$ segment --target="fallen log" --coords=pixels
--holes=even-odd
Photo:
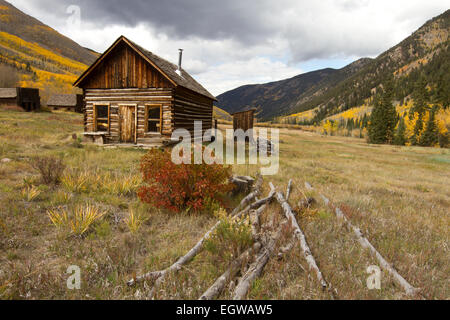
[[[166,274],[172,271],[179,271],[182,267],[184,265],[192,260],[201,250],[205,241],[216,229],[220,225],[221,221],[219,221],[206,233],[188,253],[182,257],[169,267],[164,270],[154,272],[150,272],[141,276],[139,276],[127,282],[128,286],[132,286],[136,284],[145,280],[156,280],[155,286],[159,285],[161,281],[165,278]]]
[[[291,191],[292,187],[292,181],[293,183],[292,179],[290,179],[288,185],[286,195],[286,201],[289,201]]]
[[[240,300],[244,299],[248,292],[253,282],[261,275],[264,268],[273,254],[276,244],[281,236],[282,234],[282,227],[281,225],[277,232],[270,240],[267,246],[263,247],[261,252],[256,259],[256,260],[250,267],[241,279],[234,291],[233,300]]]
[[[203,293],[199,300],[212,300],[217,298],[222,292],[226,285],[230,280],[230,279],[234,278],[239,271],[242,264],[253,254],[258,253],[261,248],[261,243],[257,242],[250,248],[233,261],[228,269],[216,280],[214,284]]]
[[[262,184],[262,178],[263,177],[259,176],[254,186],[254,191],[241,200],[240,204],[232,211],[231,215],[234,216],[238,214],[243,207],[244,209],[246,205],[247,205],[255,198],[259,195]]]
[[[260,224],[259,217],[255,210],[251,210],[250,213],[250,217],[252,236],[254,241],[258,241],[259,239],[259,234]]]
[[[234,176],[230,178],[230,182],[235,185],[235,187],[232,194],[236,195],[240,193],[245,193],[249,192],[252,188],[255,182],[255,179],[251,177],[247,176]]]
[[[286,218],[290,221],[292,226],[294,230],[294,233],[297,238],[298,239],[305,258],[309,266],[309,268],[315,271],[317,279],[323,288],[327,288],[328,286],[324,279],[322,274],[313,256],[306,240],[306,238],[299,226],[292,209],[281,193],[282,192],[276,192],[276,198],[280,204],[285,214]],[[272,190],[276,190],[273,184],[269,183]]]
[[[315,202],[315,198],[306,198],[298,203],[298,206],[294,209],[297,213],[301,213],[302,211],[307,209],[311,207]],[[296,240],[296,236],[294,234],[291,241],[286,246],[281,248],[278,254],[278,259],[281,260],[284,256],[287,253],[292,250],[297,242]]]
[[[246,208],[234,216],[237,220],[237,218],[241,218],[244,215],[250,213],[251,210],[254,210],[262,207],[271,202],[275,195],[275,193],[274,192],[270,192],[269,196],[265,198],[258,200],[252,204],[247,206]]]
[[[205,241],[217,228],[220,225],[221,221],[219,221],[206,233],[186,255],[182,257],[178,260],[172,265],[164,270],[154,272],[150,272],[146,274],[136,277],[132,279],[127,282],[128,286],[132,286],[136,284],[145,280],[156,280],[154,288],[158,287],[168,273],[174,271],[179,271],[182,267],[184,265],[192,260],[201,250]],[[255,186],[255,190],[242,200],[239,206],[242,206],[253,199],[260,191],[262,184],[262,177],[260,176]],[[152,290],[151,295],[153,295],[154,290]],[[237,212],[235,214],[231,213],[235,216]],[[237,215],[244,213],[242,212]]]
[[[349,229],[353,231],[362,247],[369,250],[371,254],[375,256],[378,261],[385,270],[391,274],[391,275],[404,290],[407,294],[411,296],[415,295],[419,291],[410,284],[389,264],[370,242],[363,234],[360,229],[352,225],[340,208],[335,207],[335,213],[338,218],[344,221]],[[328,198],[321,194],[321,196],[325,204],[328,205],[332,203]],[[312,186],[308,184],[310,187],[312,190]]]
[[[246,259],[252,254],[257,254],[260,250],[262,246],[261,242],[256,241],[253,246],[246,251],[240,256],[235,260],[234,260],[230,266],[215,282],[200,298],[199,300],[211,300],[217,298],[223,290],[225,286],[230,280],[236,276],[242,263]],[[259,217],[266,208],[268,206],[264,205],[258,209],[254,211],[254,218],[259,221]]]

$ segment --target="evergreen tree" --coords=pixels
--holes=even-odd
[[[424,76],[422,75],[418,80],[415,86],[414,93],[413,91],[414,105],[410,111],[410,118],[414,117],[414,113],[418,113],[418,118],[415,125],[414,129],[414,133],[411,139],[411,145],[418,145],[420,141],[420,135],[424,127],[423,118],[426,111],[428,107],[427,105],[428,97],[427,84]]]
[[[425,131],[424,132],[420,139],[420,143],[418,143],[422,146],[435,146],[439,141],[439,135],[437,125],[435,119],[436,106],[430,113],[429,119],[426,125]]]
[[[389,78],[384,85],[384,90],[380,99],[378,99],[375,105],[370,118],[370,124],[368,130],[370,143],[380,144],[387,143],[392,143],[397,122],[397,114],[395,108],[392,103],[393,97],[393,79]]]
[[[398,126],[395,134],[393,143],[396,145],[400,145],[403,146],[406,144],[407,140],[405,135],[406,133],[406,127],[405,123],[404,118],[400,118]]]
[[[422,75],[417,82],[413,93],[414,105],[411,109],[410,111],[410,115],[414,115],[414,113],[419,113],[420,116],[421,114],[423,119],[423,114],[424,114],[427,109],[428,109],[427,102],[429,100],[427,88],[427,84],[425,79]]]
[[[419,144],[420,138],[421,133],[423,129],[423,115],[422,113],[418,113],[418,118],[415,124],[413,134],[411,138],[411,145],[413,145],[414,146]]]

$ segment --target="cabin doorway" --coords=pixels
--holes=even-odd
[[[119,106],[120,129],[120,138],[122,143],[136,143],[136,126],[137,106]]]

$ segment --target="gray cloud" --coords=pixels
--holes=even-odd
[[[50,8],[49,15],[64,12],[64,7],[74,4],[81,6],[83,19],[99,28],[117,25],[134,27],[143,23],[174,40],[197,38],[208,40],[231,39],[247,47],[267,45],[272,41],[283,39],[288,43],[292,62],[300,62],[315,58],[321,58],[375,55],[401,39],[397,39],[398,34],[391,31],[395,24],[407,26],[409,22],[420,20],[424,22],[431,16],[425,16],[431,12],[438,14],[446,9],[445,0],[430,0],[425,3],[417,0],[401,1],[339,0],[306,1],[300,0],[263,0],[255,1],[233,0],[170,0],[160,1],[138,0],[33,0],[39,7]],[[396,14],[399,21],[393,21],[392,17]],[[413,30],[407,30],[406,35]]]
[[[301,72],[302,62],[317,61],[317,68],[328,67],[327,62],[331,59],[348,61],[354,58],[377,55],[404,39],[429,19],[448,9],[448,0],[328,0],[315,1],[305,0],[167,0],[163,1],[147,0],[9,0],[20,9],[46,23],[83,45],[102,52],[120,35],[124,34],[150,50],[176,62],[178,48],[185,48],[185,67],[212,87],[217,87],[215,94],[241,84],[278,80]],[[69,5],[80,5],[83,24],[80,29],[68,27],[66,10]]]
[[[272,24],[263,22],[270,20],[275,2],[268,0],[253,1],[233,0],[173,0],[159,1],[137,0],[64,0],[56,2],[59,8],[66,7],[73,4],[81,6],[83,19],[100,26],[122,25],[134,27],[139,24],[144,23],[154,27],[174,38],[198,37],[207,39],[228,38],[251,43],[259,42],[272,35],[276,32]],[[44,6],[50,8],[55,8],[55,0],[34,0]]]

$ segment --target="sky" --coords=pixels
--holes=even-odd
[[[121,0],[7,0],[22,11],[36,18],[82,45],[102,53],[122,34],[156,54],[174,63],[178,63],[178,48],[184,48],[183,68],[213,94],[217,95],[245,84],[263,83],[285,79],[306,72],[329,67],[340,68],[361,57],[375,57],[407,37],[430,19],[442,13],[450,7],[448,0],[270,0]]]

